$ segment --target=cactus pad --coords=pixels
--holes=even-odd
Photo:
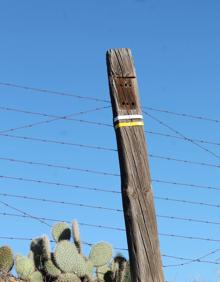
[[[65,240],[58,242],[54,253],[54,258],[57,265],[63,272],[72,272],[76,274],[80,277],[84,276],[86,273],[86,262],[83,256],[79,254],[77,250],[75,245],[66,240]]]
[[[97,278],[101,280],[104,280],[104,277],[107,272],[111,270],[108,265],[104,265],[104,266],[97,267],[96,272]]]
[[[5,272],[5,273],[9,272],[12,268],[14,263],[13,257],[13,253],[10,247],[6,246],[4,246],[0,248],[0,272]]]
[[[52,260],[49,260],[45,262],[44,267],[47,274],[52,277],[58,277],[61,273],[60,269],[58,269],[55,265]]]
[[[81,281],[79,277],[78,277],[73,273],[65,273],[63,274],[62,274],[58,277],[57,282],[79,282]]]
[[[124,282],[132,282],[130,270],[130,266],[129,263],[127,263],[125,271],[125,275],[123,281]]]
[[[103,242],[100,242],[100,243],[93,245],[90,252],[89,257],[92,262],[93,262],[94,266],[98,267],[102,266],[106,264],[111,260],[112,256],[112,246],[107,243]]]
[[[31,274],[35,271],[35,267],[33,261],[27,257],[18,255],[17,257],[16,255],[15,265],[16,263],[16,271],[19,277],[20,278],[26,280],[30,280]]]
[[[86,275],[90,277],[94,276],[93,275],[93,272],[94,266],[92,261],[90,260],[86,260]]]
[[[30,250],[32,253],[32,258],[36,267],[38,270],[42,270],[43,268],[43,262],[49,259],[50,259],[50,244],[49,240],[45,235],[44,237],[40,237],[32,240],[30,248]]]
[[[72,230],[74,242],[77,248],[79,253],[82,253],[82,249],[80,237],[79,226],[77,221],[75,219],[72,223]]]
[[[71,231],[67,223],[63,222],[58,222],[60,223],[55,224],[52,229],[52,233],[53,239],[57,242],[61,241],[62,240],[70,240],[71,235]]]
[[[43,278],[42,274],[38,271],[36,271],[32,273],[30,278],[30,282],[43,282],[44,281]]]

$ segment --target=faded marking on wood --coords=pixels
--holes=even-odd
[[[122,198],[128,245],[132,277],[132,282],[163,282],[164,280],[159,244],[156,219],[151,182],[144,131],[143,126],[135,126],[131,127],[120,127],[116,129],[116,137],[117,141],[121,176],[121,180]],[[136,73],[130,49],[112,49],[107,52],[107,63],[109,79],[110,95],[112,104],[113,116],[114,118],[119,115],[141,115],[141,110],[136,77]]]

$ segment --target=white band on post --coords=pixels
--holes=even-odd
[[[120,115],[114,118],[114,122],[121,120],[134,119],[143,119],[143,116],[141,115]]]

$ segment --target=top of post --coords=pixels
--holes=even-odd
[[[141,109],[139,100],[137,83],[136,74],[134,63],[130,49],[126,48],[122,48],[118,49],[112,49],[108,50],[106,56],[109,81],[110,89],[110,95],[112,104],[113,116],[115,120],[119,116],[123,115],[124,119],[126,115],[130,119],[136,118],[136,117],[141,115]]]
[[[133,60],[132,57],[131,50],[127,48],[122,48],[118,49],[111,49],[107,51],[107,57],[108,71],[108,75],[113,77],[124,78],[136,78],[136,73]]]

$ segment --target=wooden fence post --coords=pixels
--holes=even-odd
[[[117,141],[121,175],[121,184],[122,198],[125,222],[131,268],[132,282],[164,282],[157,227],[153,196],[146,146],[141,109],[138,93],[136,74],[130,49],[121,48],[123,49],[110,49],[107,53],[107,63],[109,83],[115,130]]]

